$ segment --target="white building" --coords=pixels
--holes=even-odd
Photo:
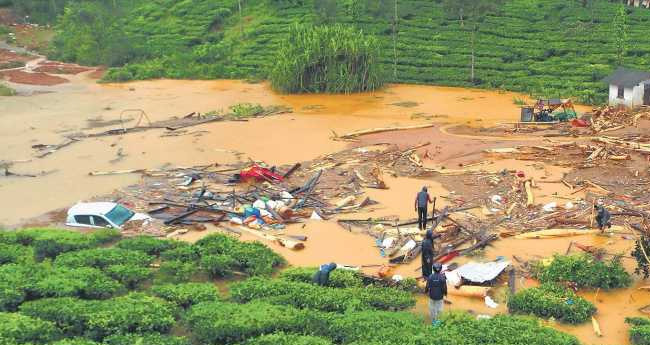
[[[602,80],[609,84],[609,105],[623,105],[631,108],[643,105],[650,105],[650,72],[646,72],[619,67],[613,74]]]

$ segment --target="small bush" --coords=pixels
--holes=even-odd
[[[27,316],[15,313],[0,313],[0,340],[12,341],[18,344],[35,343],[46,343],[55,340],[60,336],[60,332],[56,328],[53,323],[37,319]]]
[[[123,284],[128,288],[132,289],[136,288],[139,284],[148,279],[152,276],[152,272],[149,268],[133,265],[112,265],[107,268],[106,271],[109,276]]]
[[[643,317],[629,317],[624,320],[631,326],[629,330],[629,337],[631,342],[636,345],[650,345],[650,319]]]
[[[190,342],[186,338],[152,333],[153,334],[139,334],[117,335],[110,336],[104,339],[102,345],[190,345]]]
[[[626,287],[630,285],[631,281],[630,275],[626,272],[621,263],[619,258],[615,258],[609,261],[598,260],[591,255],[586,254],[565,256],[555,255],[553,260],[548,267],[538,266],[536,270],[536,275],[542,283],[551,282],[574,282],[580,287],[609,289]]]
[[[166,261],[161,264],[160,268],[160,272],[165,275],[167,279],[176,282],[185,282],[190,280],[193,275],[198,272],[199,268],[197,267],[195,263],[188,262],[174,261]]]
[[[337,269],[330,273],[329,286],[339,288],[364,287],[364,284],[361,275],[353,271]],[[296,282],[311,283],[314,275],[318,270],[318,268],[311,268],[293,267],[285,270],[280,273],[280,278],[283,279]]]
[[[578,324],[587,321],[596,311],[595,306],[583,298],[578,296],[572,291],[562,286],[550,283],[546,283],[538,287],[526,289],[519,292],[512,296],[508,300],[508,307],[511,312],[528,314],[532,314],[544,318],[552,317],[563,323]]]
[[[117,248],[92,248],[63,254],[58,256],[55,261],[55,265],[73,267],[93,267],[103,269],[115,265],[126,265],[146,267],[153,261],[153,257],[142,252]]]
[[[321,337],[297,335],[296,334],[274,333],[246,340],[242,345],[332,345],[333,343],[329,340]]]
[[[212,255],[230,255],[237,263],[237,270],[242,271],[251,275],[270,275],[275,268],[286,263],[284,259],[263,244],[258,242],[243,242],[223,234],[212,234],[200,240],[196,243],[199,252],[202,257]]]
[[[0,266],[9,263],[15,263],[20,262],[26,260],[31,260],[34,254],[31,248],[27,247],[17,244],[8,244],[0,243]]]
[[[158,256],[162,252],[179,247],[179,241],[158,239],[150,236],[137,236],[130,238],[124,239],[118,242],[116,246],[123,249],[141,251],[149,255]]]
[[[96,245],[109,243],[118,239],[121,237],[120,231],[116,229],[95,229],[92,233],[86,236],[90,236],[94,244]]]
[[[167,250],[161,253],[160,257],[162,260],[169,261],[194,262],[199,261],[200,257],[197,246],[191,245],[184,245],[175,248]]]
[[[18,239],[22,244],[33,246],[36,259],[41,260],[45,258],[54,258],[58,255],[66,252],[90,248],[95,244],[93,239],[89,236],[76,232],[64,230],[52,229],[43,229],[38,228],[34,229],[28,229],[16,232]]]
[[[41,297],[77,297],[93,299],[98,299],[109,298],[121,289],[122,285],[109,277],[101,271],[97,269],[89,267],[74,268],[60,267],[50,268],[48,267],[39,273],[34,282],[27,288],[31,293]]]
[[[344,288],[338,289],[318,286],[307,283],[292,282],[279,279],[275,280],[252,278],[245,281],[232,284],[229,292],[233,300],[244,303],[256,299],[262,299],[273,304],[290,305],[302,309],[307,308],[324,311],[335,312],[344,312],[350,310],[376,309],[381,310],[397,310],[409,308],[416,304],[412,294],[392,288]]]
[[[30,316],[53,322],[68,336],[84,336],[94,340],[100,341],[104,338],[111,335],[133,333],[167,333],[175,322],[172,306],[160,299],[139,293],[130,293],[132,294],[101,301],[88,301],[71,298],[65,298],[43,299],[25,303],[20,308],[21,313]]]
[[[206,255],[201,258],[201,267],[209,273],[212,278],[214,278],[230,276],[235,268],[237,267],[237,261],[229,255],[223,254],[217,255]]]
[[[81,338],[73,338],[71,339],[65,339],[49,344],[52,345],[103,345],[89,339]]]
[[[220,298],[219,292],[213,284],[209,283],[185,283],[183,284],[168,284],[152,287],[151,291],[157,296],[175,304],[183,308],[187,308],[193,305],[201,302],[218,301]]]

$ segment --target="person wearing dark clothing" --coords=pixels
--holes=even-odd
[[[428,192],[426,187],[423,187],[421,191],[417,195],[415,201],[415,208],[418,214],[418,225],[420,230],[425,230],[427,221],[427,210],[428,204],[433,202]]]
[[[429,297],[429,310],[433,325],[434,324],[438,324],[438,315],[442,312],[444,303],[444,298],[447,294],[447,284],[445,275],[441,271],[443,266],[439,263],[432,264],[433,272],[428,278],[425,290]]]
[[[610,219],[611,219],[611,215],[607,209],[605,209],[605,207],[601,205],[595,205],[594,208],[595,208],[597,212],[596,217],[596,221],[600,230],[602,231],[606,228],[604,227],[611,228],[612,225]]]
[[[432,274],[432,270],[433,260],[435,255],[434,254],[433,239],[434,239],[432,230],[427,230],[425,238],[422,242],[422,276],[426,279]]]
[[[320,266],[319,270],[317,271],[313,277],[312,281],[316,284],[322,286],[327,286],[329,282],[329,276],[331,272],[337,268],[337,264],[335,263],[331,263],[329,264],[325,264]]]

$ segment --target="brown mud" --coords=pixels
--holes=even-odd
[[[19,227],[34,216],[122,188],[139,180],[138,175],[88,176],[91,171],[155,168],[166,166],[187,166],[262,159],[269,164],[290,164],[352,147],[389,142],[404,147],[431,142],[418,150],[425,166],[452,169],[483,162],[482,168],[489,171],[520,170],[539,181],[560,179],[569,169],[534,162],[484,157],[483,149],[544,142],[543,138],[517,137],[480,137],[450,133],[444,130],[450,124],[485,126],[519,118],[519,109],[512,101],[516,94],[431,86],[394,85],[373,93],[349,95],[278,95],[270,91],[267,84],[249,84],[239,81],[179,81],[165,80],[112,84],[96,84],[91,71],[69,76],[69,83],[47,87],[47,93],[26,97],[0,98],[0,157],[11,165],[12,171],[20,173],[51,172],[38,178],[0,177],[0,210],[0,224]],[[133,113],[121,113],[128,109],[143,109],[152,122],[192,113],[222,110],[241,102],[291,106],[293,113],[241,122],[217,122],[191,128],[177,136],[161,136],[165,130],[153,130],[125,135],[83,139],[42,158],[35,157],[31,145],[62,143],[66,136],[81,132],[91,133],[133,124],[139,118]],[[350,265],[372,265],[385,263],[371,236],[349,232],[331,221],[313,221],[289,227],[285,233],[309,236],[305,250],[295,251],[262,240],[297,266],[313,266],[333,261]],[[414,217],[414,193],[427,184],[432,195],[480,193],[481,186],[468,185],[460,178],[447,177],[436,180],[385,176],[389,190],[367,189],[366,194],[380,203],[358,214],[337,216],[337,218],[395,216],[405,219]],[[645,283],[637,279],[634,287],[605,293],[583,293],[586,298],[595,300],[604,337],[596,338],[589,323],[579,326],[552,325],[577,336],[586,344],[627,344],[627,328],[623,323],[624,317],[641,315],[636,309],[650,303],[650,294],[636,290],[636,286]],[[537,259],[564,252],[571,240],[603,246],[611,253],[621,252],[627,255],[633,242],[619,237],[582,236],[568,239],[529,240],[500,239],[473,260],[494,260],[498,255],[512,261],[514,255],[523,260]],[[353,143],[331,140],[332,131],[338,134],[369,128],[429,123],[436,122],[434,128],[368,135]],[[447,308],[470,310],[480,314],[506,312],[502,288],[496,289],[497,310],[488,308],[483,301],[451,296]],[[582,199],[583,193],[574,194],[560,183],[540,183],[537,203]],[[395,269],[394,273],[407,277],[419,277],[419,259]],[[210,226],[204,231],[191,231],[179,238],[192,242],[218,229]],[[426,298],[421,296],[414,311],[426,315]],[[518,279],[517,287],[530,286],[534,282]],[[437,208],[446,206],[449,200],[437,198]],[[629,272],[633,269],[633,261],[624,259]],[[243,240],[258,240],[253,235],[243,234]],[[464,257],[457,261],[462,263],[473,259]],[[34,85],[30,90],[46,90]],[[38,224],[49,223],[41,217]]]

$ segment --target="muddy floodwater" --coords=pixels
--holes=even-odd
[[[452,125],[486,126],[518,120],[519,109],[512,100],[523,95],[489,91],[429,86],[395,85],[373,93],[349,95],[281,95],[273,93],[265,83],[251,84],[240,81],[179,81],[165,80],[112,84],[97,84],[88,73],[65,77],[71,82],[50,87],[13,85],[21,95],[14,97],[0,97],[0,161],[9,162],[12,173],[42,175],[37,177],[0,177],[0,223],[5,227],[19,227],[38,215],[138,182],[139,174],[89,177],[89,172],[231,163],[236,161],[259,160],[271,164],[290,164],[311,159],[350,147],[390,142],[404,147],[428,142],[426,166],[453,168],[473,161],[486,148],[505,147],[539,138],[513,137],[481,137],[451,134],[445,129]],[[385,263],[373,239],[367,235],[348,232],[332,221],[313,221],[289,227],[286,233],[308,235],[307,248],[294,252],[271,242],[269,246],[287,258],[291,265],[312,266],[333,261],[350,265],[375,265]],[[194,127],[178,136],[165,136],[162,129],[123,135],[84,139],[41,158],[35,157],[33,145],[62,143],[67,136],[81,132],[90,133],[182,116],[194,112],[226,111],[229,106],[242,102],[290,106],[293,113],[242,122],[217,122]],[[589,322],[579,326],[549,325],[578,336],[585,344],[628,344],[624,317],[641,315],[637,309],[650,303],[650,294],[636,288],[648,284],[636,276],[634,285],[628,289],[581,293],[584,297],[596,304],[603,337],[596,337]],[[462,258],[459,263],[475,260],[493,260],[500,256],[510,259],[534,260],[565,252],[571,240],[602,246],[609,252],[628,254],[634,242],[616,234],[612,237],[583,236],[565,239],[524,240],[500,239],[476,258]],[[432,195],[448,195],[454,188],[434,181],[387,176],[388,190],[367,189],[366,194],[380,203],[354,217],[396,216],[403,219],[414,217],[413,198],[422,185],[427,185]],[[559,179],[567,169],[546,165],[540,166],[528,161],[494,160],[483,167],[488,170],[519,169],[539,181]],[[333,135],[367,128],[419,124],[435,122],[435,127],[404,132],[368,135],[355,143],[330,140]],[[446,308],[469,310],[479,314],[506,313],[503,285],[494,288],[498,309],[489,309],[482,300],[452,296]],[[577,198],[559,184],[546,184],[537,202],[548,202],[562,198]],[[418,277],[419,259],[395,269],[395,273],[407,277]],[[206,231],[185,233],[183,240],[194,241],[218,229],[208,227]],[[414,312],[426,315],[426,297],[420,296]],[[535,285],[533,281],[517,278],[517,288]],[[635,262],[626,256],[623,263],[631,273]],[[447,202],[439,197],[437,207],[444,207]],[[140,118],[139,113],[131,110],[143,110],[148,117]],[[255,240],[250,234],[242,239]]]

